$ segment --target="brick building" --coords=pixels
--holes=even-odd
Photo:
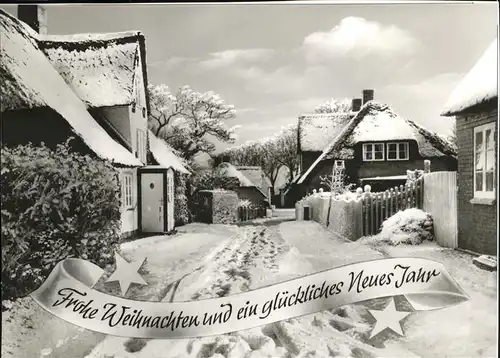
[[[497,255],[497,213],[496,198],[497,164],[498,104],[497,77],[498,43],[496,39],[476,64],[452,93],[442,113],[443,116],[456,116],[458,159],[458,247],[483,254]]]

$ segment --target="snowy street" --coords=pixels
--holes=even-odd
[[[471,302],[438,311],[414,313],[401,321],[405,338],[387,330],[369,341],[374,319],[365,309],[380,309],[387,303],[386,299],[374,300],[369,303],[348,306],[230,334],[192,339],[164,340],[133,339],[102,335],[79,329],[49,315],[36,306],[32,307],[32,331],[17,334],[33,336],[39,331],[52,338],[35,340],[31,352],[42,352],[32,357],[118,358],[131,357],[212,357],[216,358],[247,357],[392,357],[493,356],[495,347],[496,286],[496,273],[485,272],[475,268],[465,255],[427,243],[419,246],[373,247],[357,242],[350,242],[334,237],[319,224],[309,221],[288,221],[285,217],[271,220],[258,220],[241,226],[223,225],[191,224],[180,228],[177,234],[170,236],[155,236],[122,244],[122,255],[129,261],[148,259],[140,271],[148,286],[133,285],[125,297],[154,301],[183,301],[226,296],[347,264],[386,257],[419,256],[441,261],[471,297]],[[475,342],[464,347],[455,339],[458,335],[466,337],[472,334]],[[396,297],[397,310],[406,310],[405,299]],[[11,357],[17,357],[15,344],[10,344]],[[119,287],[109,283],[106,290],[111,293]],[[2,316],[3,323],[12,326],[17,322],[5,321]],[[14,337],[3,337],[15,342]]]
[[[315,222],[282,222],[278,220],[263,222],[258,221],[253,224],[236,227],[197,224],[189,226],[188,233],[169,238],[159,239],[152,238],[124,245],[123,250],[127,259],[137,260],[148,256],[146,281],[164,282],[148,289],[159,293],[164,288],[160,299],[180,301],[225,296],[279,282],[348,263],[383,257],[380,253],[361,245],[332,241],[331,235]],[[108,336],[86,358],[124,357],[238,357],[338,356],[343,357],[414,356],[411,352],[402,351],[395,345],[385,349],[378,349],[365,342],[371,328],[356,308],[345,307],[338,309],[226,335],[194,339],[172,340],[152,340],[132,339]],[[190,235],[198,235],[197,240],[189,240]]]

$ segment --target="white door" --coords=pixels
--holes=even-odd
[[[173,171],[174,170],[170,169],[167,172],[167,230],[169,231],[173,230],[175,226],[174,205],[174,194],[175,190],[174,181],[174,176]]]
[[[164,232],[164,205],[163,173],[141,173],[141,204],[142,208],[141,212],[142,232]]]

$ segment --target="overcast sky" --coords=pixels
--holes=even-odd
[[[149,79],[152,84],[164,83],[173,89],[186,84],[198,91],[216,91],[227,103],[235,105],[238,117],[229,125],[240,124],[238,143],[271,135],[285,125],[296,122],[299,114],[313,111],[314,107],[331,98],[359,97],[363,88],[375,89],[375,99],[393,107],[396,112],[432,130],[445,134],[449,133],[452,120],[438,115],[455,85],[474,64],[497,35],[497,3],[491,2],[470,4],[313,4],[224,4],[198,5],[180,4],[158,5],[47,5],[49,34],[60,34],[141,30],[146,36]],[[1,6],[15,16],[16,6]]]

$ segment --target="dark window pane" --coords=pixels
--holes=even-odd
[[[475,136],[475,147],[476,151],[480,151],[482,149],[483,139],[483,132],[477,132]]]
[[[484,166],[485,160],[485,155],[484,151],[478,151],[480,152],[476,152],[475,161],[475,170],[482,170]]]
[[[493,191],[494,189],[494,172],[487,172],[486,175],[486,191]]]
[[[476,182],[475,189],[477,191],[483,191],[483,172],[476,172],[475,177]]]
[[[494,155],[495,155],[494,151],[491,150],[486,152],[486,165],[485,167],[486,171],[493,171],[495,163],[494,162]]]
[[[381,152],[375,152],[375,159],[383,159],[383,153]]]
[[[493,133],[494,132],[490,129],[488,129],[487,131],[486,129],[485,136],[486,142],[485,146],[487,149],[494,150],[494,146],[495,140]]]

